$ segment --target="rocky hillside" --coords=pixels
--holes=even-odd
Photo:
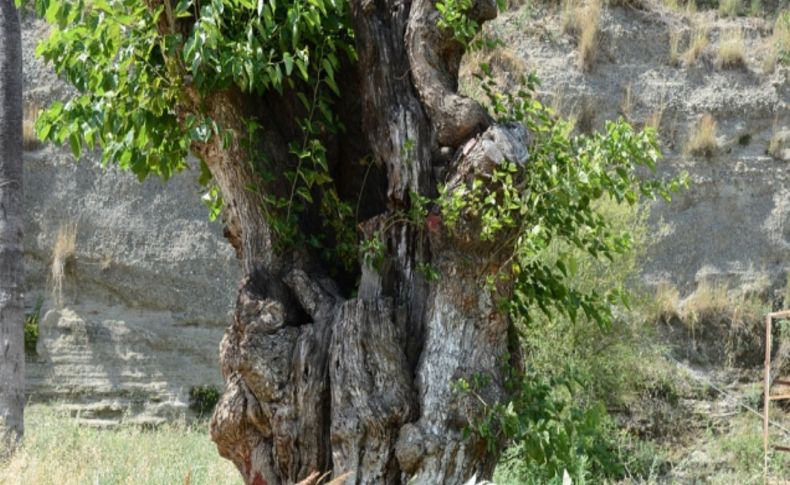
[[[614,6],[603,6],[596,0],[586,2],[567,0],[561,3],[528,3],[513,8],[485,27],[489,35],[502,41],[498,47],[467,56],[465,91],[480,96],[470,75],[481,61],[490,64],[499,83],[513,87],[521,73],[535,71],[541,80],[543,101],[576,122],[576,131],[587,132],[602,128],[606,121],[622,116],[636,125],[657,127],[666,159],[659,169],[672,174],[685,169],[690,175],[692,187],[669,204],[657,203],[653,211],[654,244],[645,268],[645,281],[654,284],[665,281],[678,287],[687,296],[703,281],[728,284],[733,287],[758,286],[760,291],[784,287],[790,257],[790,70],[779,59],[777,44],[790,45],[790,26],[774,28],[773,12],[760,10],[752,13],[766,16],[729,16],[718,10],[695,11],[665,1],[611,2]]]

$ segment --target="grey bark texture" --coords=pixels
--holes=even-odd
[[[255,182],[233,164],[233,149],[219,149],[219,139],[194,148],[206,161],[220,184],[227,206],[228,237],[235,246],[247,275],[241,284],[234,318],[220,345],[220,365],[228,386],[212,417],[211,433],[221,455],[234,462],[249,484],[315,483],[317,473],[330,472],[346,484],[453,484],[491,475],[498,457],[478,435],[464,436],[464,428],[483,411],[478,399],[452,392],[453,381],[482,374],[490,378],[487,387],[478,391],[490,403],[506,397],[502,363],[518,351],[509,338],[510,323],[484,286],[485,278],[499,267],[491,250],[475,236],[476,220],[464,219],[456,231],[447,230],[434,220],[420,228],[412,222],[398,222],[396,215],[409,208],[411,192],[434,198],[439,183],[462,184],[487,175],[505,159],[525,163],[527,135],[521,126],[494,126],[481,105],[457,93],[457,75],[463,47],[452,39],[452,34],[436,28],[437,13],[431,1],[364,0],[350,2],[359,62],[345,73],[347,83],[356,89],[347,101],[355,118],[343,119],[350,132],[359,127],[360,136],[350,142],[380,167],[383,200],[379,211],[359,226],[363,236],[382,232],[387,253],[379,268],[363,267],[361,277],[353,288],[329,275],[297,248],[273,256],[265,222],[248,214],[260,196],[244,188]],[[201,103],[225,122],[243,117],[242,102],[227,94],[219,103]],[[480,22],[493,18],[497,11],[490,0],[477,0],[471,13]],[[439,270],[439,280],[429,279],[417,268],[426,263]],[[276,136],[267,135],[269,148]]]
[[[24,314],[22,292],[23,264],[22,235],[22,150],[23,146],[22,133],[23,114],[22,97],[22,60],[20,20],[13,0],[0,0],[0,455],[11,452],[22,438],[24,427],[23,419],[24,401]]]

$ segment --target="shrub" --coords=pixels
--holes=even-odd
[[[25,316],[24,327],[24,345],[25,353],[29,356],[34,356],[38,354],[36,350],[40,332],[39,328],[40,314],[43,303],[43,299],[40,296],[33,311]]]
[[[216,387],[209,385],[200,385],[190,388],[189,395],[189,408],[199,416],[207,416],[211,414],[219,400],[221,394]]]

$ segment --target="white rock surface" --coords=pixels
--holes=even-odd
[[[179,173],[166,183],[153,178],[140,183],[133,175],[110,168],[104,171],[96,164],[97,157],[86,157],[78,165],[67,150],[49,146],[26,152],[25,162],[27,303],[31,309],[43,297],[38,356],[27,361],[27,389],[32,400],[55,400],[86,418],[118,420],[125,412],[130,419],[149,420],[169,417],[185,411],[190,387],[197,385],[223,386],[218,365],[218,344],[228,321],[240,272],[231,248],[221,236],[221,224],[208,222],[208,211],[201,203],[196,170]],[[24,25],[26,100],[43,106],[53,99],[63,99],[68,92],[51,71],[34,58],[35,39],[42,37],[44,25],[27,20]],[[75,256],[68,261],[61,306],[56,303],[48,276],[59,227],[76,223]]]

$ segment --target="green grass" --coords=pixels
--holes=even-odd
[[[0,464],[0,483],[5,485],[28,484],[44,485],[93,484],[228,484],[241,483],[240,476],[233,465],[220,457],[209,437],[206,423],[188,424],[183,421],[161,426],[151,431],[134,425],[121,425],[113,429],[99,429],[79,424],[76,419],[45,405],[31,405],[26,410],[26,433],[24,443],[11,460]]]

